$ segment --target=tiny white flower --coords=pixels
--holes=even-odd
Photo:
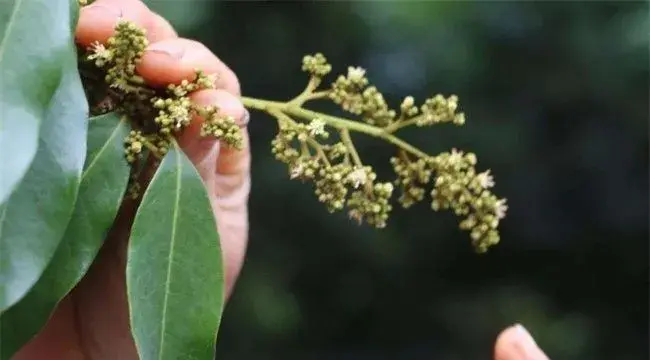
[[[117,79],[109,86],[112,88],[116,88],[122,90],[126,90],[127,88],[127,84],[125,80],[123,79]]]
[[[453,164],[457,164],[461,162],[463,153],[454,148],[455,149],[452,149],[449,159],[449,162]]]
[[[458,97],[456,96],[452,96],[447,99],[447,105],[448,109],[452,112],[455,112],[458,107]]]
[[[303,163],[299,163],[299,164],[295,166],[291,169],[290,176],[291,179],[294,179],[302,175],[304,171],[304,167]]]
[[[88,58],[90,60],[100,59],[105,60],[110,60],[112,57],[112,52],[109,50],[102,44],[96,41],[91,44],[91,48],[92,54],[89,55]]]
[[[364,79],[366,72],[366,70],[360,67],[348,67],[348,79],[353,82],[360,82]]]
[[[366,171],[362,168],[357,168],[348,174],[347,179],[349,181],[350,181],[355,189],[359,187],[360,185],[364,185],[366,182],[368,177]]]
[[[496,203],[495,210],[495,214],[499,220],[506,216],[506,212],[508,208],[506,204],[506,199],[501,199],[503,200],[498,200]]]
[[[175,123],[175,127],[176,129],[180,129],[183,125],[189,121],[190,115],[188,109],[188,108],[181,106],[175,106],[170,109],[170,116],[174,119]]]
[[[357,210],[350,210],[348,214],[350,219],[355,220],[360,226],[362,223],[363,219],[363,215]]]
[[[477,179],[481,187],[486,189],[494,186],[495,185],[494,180],[491,174],[490,175],[490,170],[488,170],[484,172],[477,175]]]
[[[325,128],[326,122],[320,119],[313,119],[307,126],[308,129],[311,136],[323,135],[326,133]]]
[[[401,105],[401,108],[406,110],[412,108],[414,105],[414,101],[415,101],[413,96],[409,96],[405,97]]]

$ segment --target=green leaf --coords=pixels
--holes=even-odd
[[[63,65],[73,39],[73,32],[77,22],[78,10],[77,0],[4,0],[0,6],[0,168],[0,204],[4,203],[25,175],[36,154],[39,143],[38,139],[40,126],[45,117],[50,101],[56,90],[62,76]]]
[[[141,360],[187,359],[200,360],[212,360],[224,301],[224,284],[222,258],[216,224],[206,189],[197,171],[184,153],[175,146],[165,157],[144,194],[142,202],[136,214],[129,244],[127,266],[127,291],[130,308],[131,326]]]
[[[46,270],[36,284],[23,299],[0,316],[0,341],[3,345],[0,349],[0,359],[8,360],[44,326],[57,305],[85,275],[102,245],[104,239],[116,216],[129,179],[130,167],[124,159],[124,149],[123,142],[130,130],[128,122],[113,114],[107,114],[90,119],[88,134],[88,149],[77,200],[72,218],[67,228],[62,240]]]
[[[86,145],[88,106],[77,67],[76,50],[72,42],[66,57],[66,69],[49,108],[40,133],[38,151],[28,171],[20,184],[4,204],[0,205],[0,314],[21,299],[39,278],[52,257],[63,235],[72,214],[76,199],[86,154]],[[17,133],[11,135],[21,137]]]

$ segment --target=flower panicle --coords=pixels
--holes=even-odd
[[[312,183],[315,197],[331,212],[345,211],[352,220],[378,228],[385,228],[393,210],[392,197],[398,193],[397,203],[407,209],[428,198],[433,211],[448,210],[462,218],[458,227],[468,232],[477,251],[483,252],[500,241],[498,227],[507,212],[506,200],[493,195],[494,178],[490,170],[477,172],[475,154],[454,149],[434,156],[417,149],[394,134],[402,128],[410,126],[421,127],[444,123],[464,125],[465,118],[456,95],[445,96],[438,94],[417,105],[413,96],[403,97],[398,109],[391,109],[382,93],[369,80],[365,68],[349,66],[346,73],[338,75],[330,85],[319,89],[325,77],[332,72],[332,67],[322,53],[303,56],[301,70],[309,74],[309,81],[303,93],[288,102],[273,102],[253,99],[249,106],[266,112],[277,119],[278,132],[271,142],[271,151],[275,158],[288,166],[288,178]],[[129,117],[134,128],[124,141],[126,161],[134,164],[145,153],[160,157],[165,155],[175,136],[181,132],[197,117],[203,118],[200,131],[201,136],[214,138],[231,147],[243,149],[242,131],[232,117],[222,116],[215,106],[199,107],[191,102],[189,95],[196,90],[215,88],[216,76],[197,70],[194,77],[160,89],[147,88],[136,70],[147,44],[144,30],[127,21],[120,21],[113,36],[104,44],[94,43],[88,50],[85,59],[101,71],[111,103],[119,104],[116,109]],[[388,160],[396,177],[391,181],[380,180],[374,168],[364,162],[351,135],[359,132],[382,139],[395,146],[395,155]],[[330,101],[357,119],[347,120],[303,108],[305,102],[318,99]],[[263,102],[263,106],[256,106],[254,101]]]
[[[328,122],[314,119],[307,124],[285,115],[278,119],[281,129],[272,143],[272,151],[278,160],[288,164],[290,178],[314,182],[316,197],[332,212],[347,209],[349,217],[360,223],[365,222],[377,228],[385,227],[392,209],[390,199],[394,193],[399,193],[397,201],[404,209],[409,208],[429,197],[430,205],[434,211],[448,210],[461,217],[459,228],[469,232],[475,249],[479,252],[483,252],[500,241],[498,226],[507,213],[506,200],[499,198],[490,191],[495,184],[490,170],[478,172],[475,167],[477,160],[476,155],[454,149],[434,156],[423,154],[414,155],[398,147],[394,156],[389,159],[396,178],[391,182],[378,182],[376,173],[372,167],[364,164],[350,139],[341,138],[327,143],[318,141],[317,134],[327,133]],[[427,99],[418,107],[413,96],[405,96],[397,110],[390,109],[384,97],[375,86],[371,85],[364,68],[349,66],[345,74],[338,75],[330,86],[325,91],[326,96],[312,97],[328,99],[345,111],[358,117],[358,121],[380,129],[387,134],[392,134],[402,127],[411,126],[421,127],[444,123],[449,123],[459,126],[465,124],[465,114],[459,111],[459,100],[457,95],[445,96],[438,94]],[[317,53],[303,57],[302,70],[310,75],[310,84],[320,84],[333,69],[323,54]],[[324,94],[316,89],[307,87],[314,94]]]

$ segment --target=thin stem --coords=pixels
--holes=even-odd
[[[162,159],[163,156],[158,147],[153,144],[145,138],[142,143],[156,158],[161,159]]]
[[[411,162],[411,161],[408,156],[406,152],[401,149],[399,151],[399,156],[406,164],[410,164]]]
[[[310,99],[313,94],[313,91],[320,85],[321,79],[316,77],[312,76],[304,90],[297,96],[293,99],[288,102],[291,104],[297,106],[301,106],[305,102]]]
[[[420,119],[421,115],[419,115],[415,117],[408,120],[401,120],[394,123],[390,125],[385,128],[385,131],[389,133],[393,133],[402,128],[410,126],[416,124],[416,122]]]
[[[331,164],[328,159],[320,144],[312,138],[307,138],[307,143],[313,147],[317,152],[317,153],[326,165],[327,167],[331,167]]]
[[[325,98],[329,96],[330,92],[329,90],[323,90],[325,91],[320,91],[312,93],[306,98],[309,100],[313,100]]]
[[[358,169],[363,169],[363,164],[357,152],[350,135],[348,129],[340,129],[340,135],[342,142],[347,146],[348,152],[351,156],[355,164]],[[366,193],[372,196],[373,193],[372,188],[372,181],[365,181],[364,186]]]
[[[302,150],[303,152],[307,151],[309,154],[309,149],[305,146],[308,144],[312,146],[316,151],[319,157],[321,157],[325,164],[329,167],[332,167],[327,157],[319,143],[312,138],[307,138],[307,141],[301,141]],[[278,123],[283,122],[289,122],[293,123],[295,121],[288,116],[282,112],[275,109],[268,109],[266,112],[276,117]]]
[[[246,108],[266,112],[276,117],[280,114],[285,116],[288,115],[308,121],[318,118],[322,120],[328,125],[340,130],[345,129],[366,134],[374,137],[383,139],[416,156],[422,158],[427,158],[429,155],[404,141],[382,128],[355,121],[333,116],[294,106],[289,103],[259,99],[247,97],[242,97],[241,100]]]
[[[353,131],[360,132],[376,137],[381,137],[383,134],[383,129],[370,125],[321,113],[298,107],[292,106],[294,104],[275,101],[257,99],[245,97],[242,97],[241,99],[245,107],[266,112],[271,114],[279,112],[287,114],[308,121],[318,118],[326,122],[328,125],[338,129],[346,128]]]
[[[275,117],[280,125],[280,123],[286,124],[290,124],[295,123],[290,117],[285,114],[280,110],[278,109],[270,108],[264,111],[268,112],[267,113]]]
[[[363,164],[353,143],[350,135],[348,130],[346,129],[341,129],[340,132],[341,139],[343,143],[347,148],[354,162],[357,167],[362,168]]]
[[[306,142],[304,141],[300,141],[301,147],[302,156],[312,157],[311,156],[311,152],[310,152]]]

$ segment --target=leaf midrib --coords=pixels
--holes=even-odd
[[[178,209],[180,201],[181,181],[181,158],[180,154],[176,153],[176,167],[177,171],[176,190],[171,233],[170,248],[168,259],[168,265],[163,305],[161,333],[159,359],[163,359],[164,347],[164,343],[166,327],[167,303],[168,303],[169,295],[172,262],[174,250],[178,213]]]
[[[112,142],[113,138],[118,134],[122,124],[125,120],[121,119],[114,128],[110,136],[109,136],[104,144],[97,153],[91,162],[86,168],[81,175],[80,182],[82,182],[94,166],[99,160],[104,152],[109,146]]]

